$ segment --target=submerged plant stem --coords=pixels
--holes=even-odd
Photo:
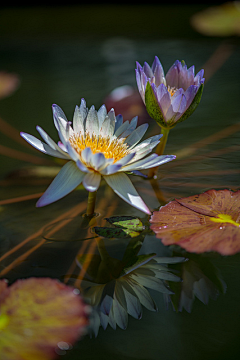
[[[163,155],[167,141],[169,132],[170,129],[162,128],[161,127],[161,132],[163,136],[162,136],[161,140],[156,149],[155,153],[157,153],[159,155]],[[149,169],[148,178],[153,178],[156,173],[158,167],[157,167]]]
[[[93,216],[94,214],[96,199],[96,197],[97,191],[93,192],[89,192],[88,199],[87,209],[86,214],[88,216]]]

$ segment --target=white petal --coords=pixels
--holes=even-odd
[[[99,128],[101,128],[101,126],[107,114],[106,106],[104,105],[102,105],[98,111],[97,113],[98,117],[99,124]]]
[[[117,137],[120,137],[123,132],[127,129],[129,125],[129,121],[125,121],[117,130],[114,135]]]
[[[162,155],[164,156],[159,156],[159,157],[155,159],[150,162],[148,162],[140,167],[137,168],[137,170],[149,169],[150,168],[159,166],[170,161],[174,160],[177,157],[174,155]]]
[[[136,130],[135,129],[132,133],[124,142],[130,146],[135,146],[142,138],[146,132],[148,127],[148,123],[140,125]]]
[[[132,149],[134,147],[134,151],[138,152],[140,150],[144,148],[150,144],[160,139],[163,135],[161,134],[157,135],[156,135],[149,138],[143,141],[139,144],[136,147],[132,146],[129,148]]]
[[[108,176],[104,176],[104,178],[108,184],[118,196],[119,196],[125,201],[136,208],[146,213],[147,214],[151,214],[151,212],[138,194],[136,190],[126,174],[121,173],[117,173],[117,174],[110,175]]]
[[[154,147],[157,146],[160,141],[159,139],[162,137],[162,133],[158,135],[154,136],[146,140],[145,140],[135,147],[131,147],[130,149],[135,152],[136,152],[136,154],[133,160],[130,161],[129,164],[134,162],[142,158],[151,152]]]
[[[37,126],[36,128],[39,133],[43,139],[51,148],[55,150],[60,148],[58,146],[50,137],[41,127]]]
[[[148,169],[154,167],[156,167],[175,159],[177,157],[174,155],[166,155],[158,156],[157,154],[153,154],[148,157],[136,163],[131,164],[128,166],[120,170],[122,170],[122,171],[141,170]],[[153,155],[155,155],[155,159],[153,156]],[[151,158],[152,155],[153,158]]]
[[[119,165],[124,166],[130,162],[134,157],[137,154],[134,152],[132,152],[116,162],[115,165]]]
[[[56,201],[68,194],[78,186],[82,181],[85,175],[84,173],[80,171],[74,162],[68,161],[63,167],[42,196],[38,201],[36,205],[37,207],[41,207],[47,205]]]
[[[88,165],[89,163],[90,165],[91,155],[92,157],[92,152],[90,147],[88,147],[84,149],[81,153],[81,157],[84,163]]]
[[[80,108],[77,106],[76,105],[73,119],[73,126],[74,132],[79,134],[79,133],[83,134],[84,132],[84,120],[81,115]]]
[[[92,155],[91,160],[91,164],[94,169],[98,171],[100,169],[104,168],[106,163],[106,159],[103,153],[94,153],[96,154]]]
[[[82,119],[83,119],[83,123],[84,122],[87,116],[88,112],[88,108],[86,106],[86,102],[84,98],[82,98],[81,101],[80,107],[79,107]]]
[[[136,128],[137,124],[138,118],[137,116],[133,118],[130,123],[127,129],[121,134],[121,138],[125,138],[129,136]]]
[[[87,173],[89,172],[88,168],[79,160],[77,160],[76,164],[81,171]]]
[[[112,159],[105,158],[104,154],[102,153],[94,153],[96,154],[91,154],[91,156],[89,156],[89,166],[100,173],[103,171],[104,174],[108,174],[108,171],[112,168],[108,169],[107,168],[107,167],[112,166],[114,160]],[[122,166],[120,166],[118,164],[117,169],[118,169]]]
[[[94,133],[97,137],[99,133],[99,124],[98,120],[97,111],[96,111],[94,106],[92,106],[89,111],[87,116],[86,121],[85,129],[87,133],[88,133],[91,137]]]
[[[109,115],[107,115],[104,120],[99,130],[99,134],[103,136],[104,137],[105,137],[109,134],[109,130],[111,125],[111,119],[107,116]]]
[[[108,117],[109,117],[111,121],[109,130],[108,135],[111,136],[114,134],[115,126],[116,118],[114,109],[112,108],[108,113]]]
[[[115,125],[115,132],[117,131],[119,127],[123,124],[123,116],[120,114],[116,116]]]
[[[66,116],[63,111],[58,105],[54,104],[53,103],[52,107],[54,123],[57,130],[59,131],[58,118],[60,117],[66,121],[66,122],[68,121],[66,117]]]
[[[69,134],[71,136],[74,134],[72,128],[68,126],[68,121],[65,121],[63,118],[59,117],[56,120],[56,121],[58,125],[58,131],[59,137],[62,143],[66,146],[66,142],[67,142],[69,138]],[[68,129],[68,135],[67,132],[67,127]]]
[[[122,165],[118,164],[119,165],[114,164],[112,165],[110,165],[106,167],[102,170],[101,169],[101,174],[104,175],[111,175],[117,172],[121,169]]]
[[[48,155],[50,155],[58,158],[69,159],[69,158],[68,154],[65,154],[61,151],[54,150],[54,149],[40,140],[33,136],[29,134],[22,132],[19,134],[30,144],[38,150]]]
[[[79,155],[75,150],[75,148],[74,150],[68,141],[66,144],[67,151],[70,156],[72,159],[73,160],[76,162],[79,160]]]
[[[66,148],[61,141],[58,141],[58,144],[57,144],[61,150],[63,150],[66,154],[67,150]]]
[[[90,172],[86,174],[83,180],[83,185],[89,192],[93,192],[97,190],[100,184],[101,179],[101,175],[98,173],[94,172]]]
[[[147,155],[152,151],[152,149],[158,145],[159,141],[155,141],[136,153],[135,157],[128,163],[130,164],[140,159],[141,159]]]
[[[138,161],[136,162],[131,163],[131,164],[126,166],[121,169],[124,171],[130,171],[135,169],[136,170],[141,166],[150,161],[157,158],[158,156],[158,155],[154,153],[155,154],[152,154],[146,158]]]
[[[138,120],[138,116],[134,116],[136,117],[133,117],[130,123],[132,129],[136,129]]]

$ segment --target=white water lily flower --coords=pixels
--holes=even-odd
[[[116,117],[113,108],[108,113],[104,104],[97,112],[93,106],[88,110],[84,99],[82,99],[80,107],[76,106],[72,126],[59,106],[53,104],[53,111],[54,123],[59,135],[61,141],[57,145],[48,135],[43,129],[37,126],[37,129],[45,142],[38,139],[31,135],[22,132],[21,136],[33,146],[42,152],[52,156],[68,160],[41,198],[37,201],[37,207],[41,207],[47,205],[60,199],[72,191],[81,183],[90,192],[94,192],[98,189],[102,176],[113,191],[129,204],[150,215],[149,209],[138,194],[132,183],[124,172],[129,172],[152,168],[158,166],[174,159],[175,155],[169,155],[159,156],[156,154],[152,154],[146,157],[159,142],[161,135],[157,135],[141,142],[140,141],[148,128],[148,124],[143,124],[137,128],[137,116],[130,121],[123,122],[121,114]]]

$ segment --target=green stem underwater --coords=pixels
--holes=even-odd
[[[170,129],[162,128],[161,127],[161,132],[163,136],[162,137],[159,144],[157,146],[155,153],[157,153],[159,155],[163,155],[165,148],[167,142],[168,136]],[[153,168],[149,169],[148,178],[150,178],[150,179],[154,177],[156,173],[158,167]]]
[[[96,197],[97,191],[93,192],[89,192],[88,199],[87,209],[86,212],[86,216],[93,216],[94,214],[96,199]]]

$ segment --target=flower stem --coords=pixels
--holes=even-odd
[[[93,192],[89,192],[88,198],[88,202],[87,207],[86,216],[93,216],[94,214],[95,205],[96,201],[96,197],[97,191]]]
[[[167,142],[169,131],[171,129],[161,128],[161,132],[163,136],[162,137],[160,142],[157,147],[155,152],[159,155],[163,155],[165,147]],[[156,172],[156,171],[158,167],[153,168],[149,169],[148,178],[153,178],[155,176]]]

